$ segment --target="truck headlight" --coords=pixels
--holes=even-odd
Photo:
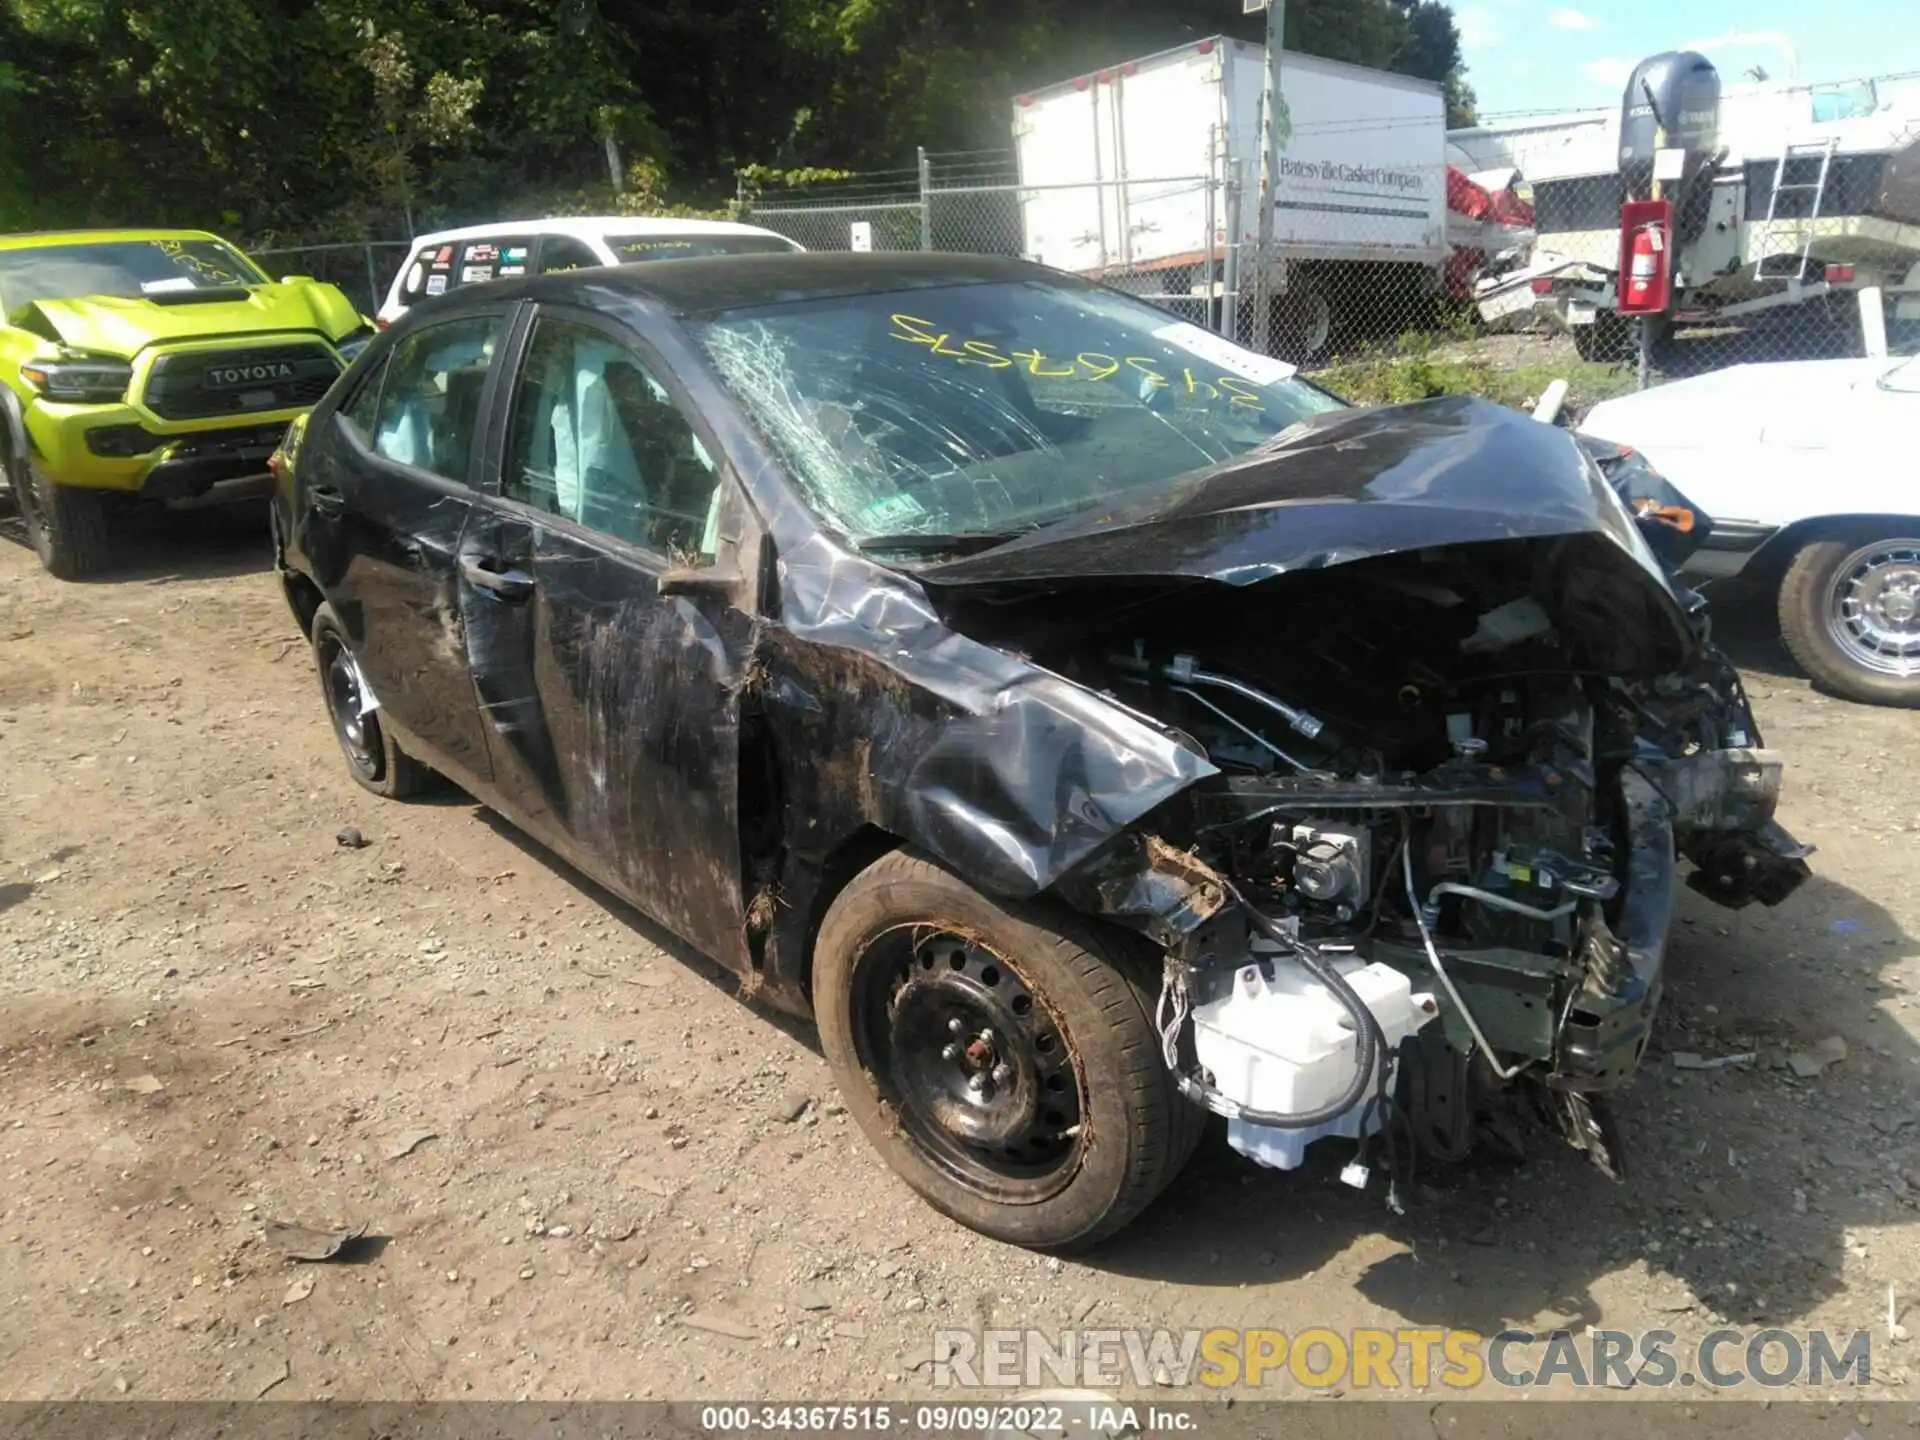
[[[34,360],[22,364],[19,372],[23,380],[48,400],[67,403],[106,404],[123,400],[131,381],[131,366],[125,361],[109,357],[68,356],[55,360]]]

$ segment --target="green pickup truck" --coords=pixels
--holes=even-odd
[[[239,250],[210,233],[180,230],[114,230],[0,236],[0,480],[13,494],[39,558],[52,575],[73,580],[104,568],[115,510],[135,499],[166,503],[263,493],[271,486],[267,463],[291,421],[319,399],[374,332],[341,290],[307,278],[271,279]]]

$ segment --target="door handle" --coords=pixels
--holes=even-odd
[[[532,577],[518,570],[494,568],[485,558],[462,557],[459,563],[462,577],[476,587],[489,591],[499,599],[512,601],[523,600],[533,593],[536,583]]]
[[[342,492],[332,487],[320,486],[311,490],[308,497],[310,506],[314,512],[331,518],[343,515],[346,507],[346,497]]]

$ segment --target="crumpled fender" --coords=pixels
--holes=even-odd
[[[782,556],[778,566],[782,629],[800,644],[783,652],[794,663],[807,646],[824,647],[801,663],[779,664],[767,690],[770,716],[815,731],[814,754],[864,755],[861,774],[826,777],[867,821],[900,836],[989,892],[1020,898],[1042,892],[1165,800],[1218,771],[1202,752],[1144,716],[1029,661],[958,634],[941,621],[916,582],[813,537]],[[815,675],[827,654],[842,662]],[[835,796],[815,796],[829,810]]]

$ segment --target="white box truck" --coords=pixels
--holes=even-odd
[[[1043,264],[1113,280],[1166,301],[1190,300],[1215,317],[1235,316],[1255,295],[1260,233],[1260,116],[1266,56],[1263,46],[1214,37],[1083,75],[1018,97],[1012,111],[1027,256]],[[1309,360],[1326,350],[1336,332],[1371,308],[1404,307],[1407,294],[1437,293],[1447,259],[1446,104],[1439,84],[1287,51],[1280,68],[1279,165],[1267,279],[1276,301],[1274,348],[1294,360]]]

